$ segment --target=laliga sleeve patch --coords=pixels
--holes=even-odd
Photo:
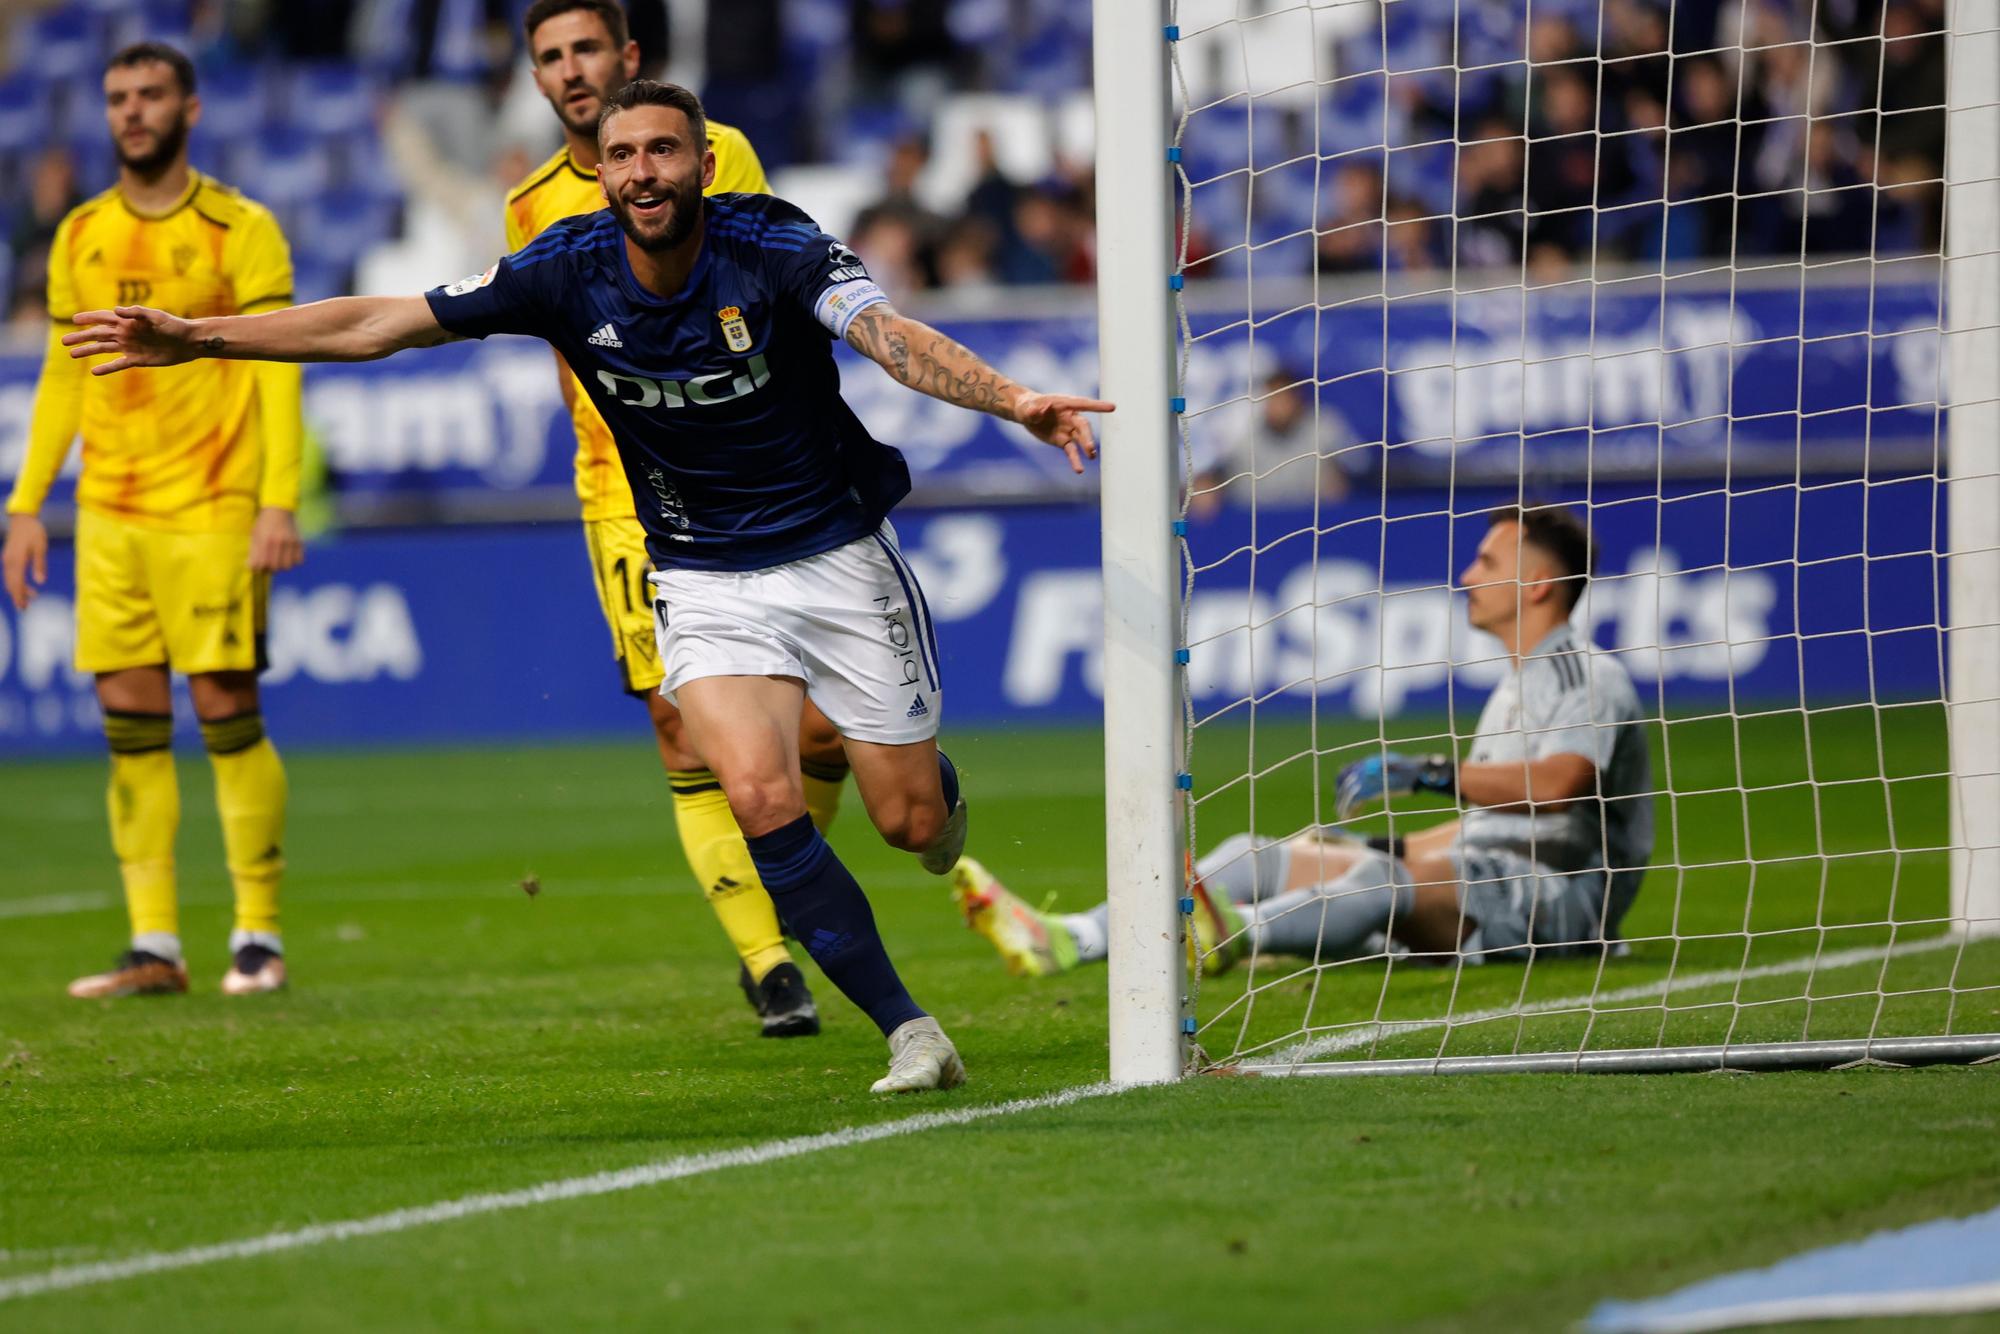
[[[843,338],[854,317],[861,311],[875,304],[888,302],[887,294],[871,279],[863,277],[829,287],[819,295],[814,310],[815,318],[836,338]]]
[[[497,271],[497,264],[481,274],[467,277],[444,288],[444,295],[452,297],[464,296],[489,285],[493,281]]]

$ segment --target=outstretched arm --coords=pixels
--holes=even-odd
[[[1083,458],[1096,456],[1096,444],[1085,413],[1110,413],[1115,407],[1109,402],[1073,396],[1036,393],[1001,374],[961,344],[924,323],[898,313],[886,302],[878,301],[855,314],[843,337],[858,352],[879,364],[897,381],[943,401],[1023,424],[1035,437],[1064,451],[1075,473],[1083,473]]]
[[[61,339],[73,359],[110,355],[115,359],[91,367],[93,375],[106,375],[132,368],[170,366],[201,357],[287,362],[362,361],[378,359],[407,348],[437,345],[458,338],[440,325],[425,297],[340,297],[257,315],[185,320],[157,310],[135,306],[84,312],[74,317],[79,329]]]

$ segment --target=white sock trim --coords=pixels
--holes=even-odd
[[[131,939],[131,948],[177,963],[182,961],[182,944],[177,934],[168,932],[134,933]]]

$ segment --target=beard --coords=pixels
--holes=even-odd
[[[595,99],[587,112],[573,112],[566,99],[579,88],[565,88],[559,98],[551,99],[552,105],[562,123],[571,133],[596,139],[600,115],[607,101],[617,90],[617,85],[596,86],[585,83],[579,86],[581,90],[590,92]]]
[[[691,235],[700,216],[702,196],[699,175],[691,174],[679,182],[658,184],[651,192],[670,197],[671,205],[665,224],[655,233],[647,234],[632,213],[630,203],[621,196],[610,201],[610,207],[620,227],[631,241],[641,249],[652,254],[676,249]]]
[[[150,150],[139,154],[130,154],[125,150],[122,140],[114,140],[116,154],[122,167],[141,177],[155,177],[162,173],[178,158],[186,144],[188,127],[185,117],[181,116],[161,132]]]

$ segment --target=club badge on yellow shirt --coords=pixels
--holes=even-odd
[[[721,308],[717,313],[727,345],[732,352],[743,352],[749,350],[753,342],[750,332],[739,308],[734,306]]]

